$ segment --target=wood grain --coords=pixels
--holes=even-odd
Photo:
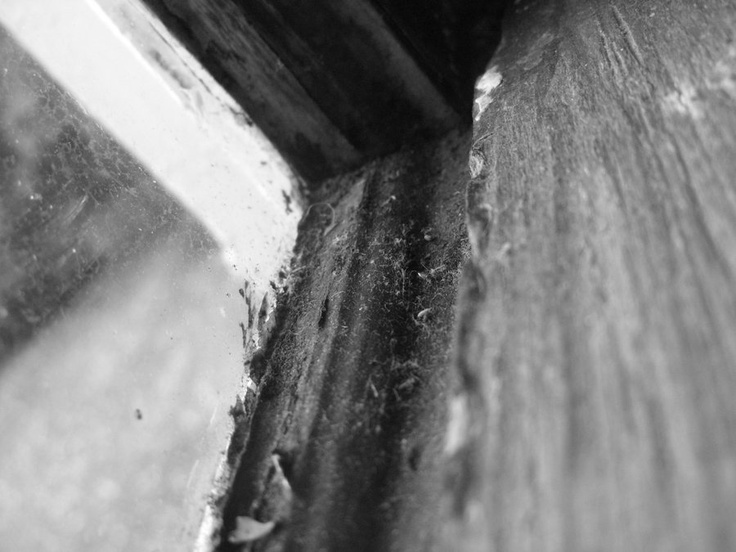
[[[242,105],[246,112],[304,177],[309,180],[318,180],[347,167],[355,167],[363,157],[320,108],[309,94],[253,27],[240,9],[231,1],[214,3],[207,0],[187,0],[182,2],[167,0],[147,0],[147,2],[223,86]]]
[[[244,419],[245,447],[227,504],[223,504],[223,528],[220,552],[240,549],[225,540],[241,515],[264,521],[276,520],[276,529],[254,550],[425,551],[436,545],[441,527],[442,456],[455,302],[462,263],[468,253],[463,211],[466,176],[465,158],[470,137],[468,132],[405,150],[325,183],[302,222],[287,294],[282,297],[271,338],[252,361],[250,375],[259,384],[252,419]],[[290,499],[283,499],[284,478],[292,492]],[[275,477],[274,456],[285,476]]]
[[[736,214],[736,9],[732,2],[520,0],[508,9],[502,44],[477,92],[469,178],[457,164],[465,154],[456,141],[410,149],[329,184],[336,189],[316,189],[302,226],[290,295],[283,300],[274,337],[251,365],[259,390],[238,475],[224,510],[224,538],[240,514],[279,522],[260,550],[657,551],[736,551]],[[262,40],[266,60],[294,55],[291,87],[305,103],[320,64],[300,58],[299,46],[315,53],[314,24],[285,13],[286,2],[259,5],[258,35],[282,19],[293,34]],[[405,13],[374,2],[435,84],[459,76],[457,52],[468,52],[466,71],[485,58],[472,45],[421,45],[424,37]],[[220,46],[209,45],[216,58],[234,59],[253,45],[234,45],[238,13],[213,15],[203,0],[188,0],[200,11],[183,17],[203,45],[219,33]],[[448,353],[456,268],[463,248],[454,189],[468,179],[467,224],[473,255],[465,271],[455,352],[455,389],[448,398]],[[304,108],[317,133],[321,108],[340,142],[332,169],[339,169],[345,142],[358,151],[367,144],[335,106],[323,109],[316,100]],[[286,507],[272,496],[275,454],[294,493]],[[347,98],[339,70],[324,81],[327,98]],[[427,308],[436,308],[427,333],[416,318]],[[427,282],[419,276],[443,264],[443,280]],[[435,12],[424,15],[437,28],[443,27]],[[422,241],[430,225],[440,238]],[[268,62],[255,70],[270,80]],[[304,125],[295,114],[282,123]],[[450,413],[444,442],[446,397]],[[419,373],[423,385],[406,384]]]
[[[423,139],[440,137],[458,126],[461,120],[457,105],[442,92],[386,24],[380,14],[369,1],[343,2],[328,0],[309,4],[283,1],[216,2],[209,0],[144,0],[240,104],[300,174],[311,183],[352,170],[379,156],[395,152],[408,143]]]
[[[502,79],[476,123],[468,203],[473,262],[466,273],[458,347],[461,382],[455,423],[465,439],[455,461],[461,464],[461,481],[447,496],[446,549],[535,551],[736,550],[736,193],[736,11],[733,2],[520,1],[508,13],[502,45],[492,63]]]
[[[326,0],[310,3],[308,17],[303,5],[286,0],[255,0],[240,3],[240,9],[307,92],[353,145],[369,159],[377,155],[394,152],[404,144],[428,135],[437,137],[458,125],[459,116],[450,103],[437,89],[385,24],[380,15],[368,2],[345,2],[341,0]]]

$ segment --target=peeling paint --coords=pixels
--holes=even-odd
[[[503,79],[501,74],[498,70],[497,66],[493,66],[477,80],[476,89],[477,96],[475,100],[473,109],[474,113],[474,120],[478,121],[483,113],[492,102],[492,92],[501,84]]]
[[[452,398],[449,404],[449,417],[444,452],[447,456],[451,456],[461,449],[467,440],[469,434],[470,422],[470,416],[467,396],[463,395],[459,395]]]

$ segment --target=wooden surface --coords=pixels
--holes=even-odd
[[[303,220],[288,285],[270,338],[250,364],[250,375],[258,385],[254,406],[246,402],[243,414],[237,413],[239,429],[230,447],[234,459],[240,447],[245,446],[227,504],[223,504],[224,528],[212,541],[221,540],[220,551],[240,549],[226,542],[238,516],[251,516],[262,522],[276,521],[276,530],[253,550],[420,551],[431,549],[438,540],[441,523],[440,495],[443,483],[443,447],[455,299],[462,265],[468,251],[463,214],[469,132],[401,152],[326,183]]]
[[[396,151],[406,143],[422,138],[440,136],[457,126],[461,118],[456,103],[442,92],[369,1],[345,2],[328,0],[309,4],[282,1],[214,2],[207,0],[145,0],[148,4],[237,100],[305,179],[314,182],[356,168],[370,159]]]
[[[185,2],[152,1],[148,3],[172,30],[245,109],[263,131],[306,178],[319,178],[335,172],[338,167],[357,165],[361,156],[315,103],[303,87],[264,41],[233,2],[223,2],[215,6],[204,0],[193,0]],[[305,159],[301,165],[297,159]]]
[[[251,375],[258,383],[258,394],[236,418],[241,459],[231,494],[223,499],[223,550],[238,515],[276,522],[274,533],[254,546],[259,550],[727,551],[736,549],[736,309],[736,154],[736,14],[733,2],[520,0],[508,11],[501,48],[480,83],[472,149],[461,138],[413,148],[313,190],[313,204],[305,216],[290,281],[270,341],[252,360]],[[268,41],[261,34],[287,3],[257,4],[260,20],[246,18],[229,2],[215,10],[202,1],[167,2],[207,54],[244,80],[233,86],[249,102],[248,74],[267,83],[288,44],[313,40],[307,22],[296,21],[292,34]],[[339,118],[323,109],[308,90],[313,65],[296,59],[301,68],[283,78],[294,85],[274,90],[285,106],[302,105],[304,109],[275,113],[296,130],[287,147],[331,156],[317,177],[364,160]],[[448,367],[457,268],[463,256],[463,225],[457,195],[468,181],[468,227],[473,256],[465,271],[454,357],[456,381]],[[310,138],[328,127],[337,147],[310,150]],[[413,23],[396,12],[386,18],[393,28],[410,33]],[[240,56],[251,48],[260,65],[242,71]],[[438,57],[416,58],[424,70],[446,54],[441,48]],[[259,39],[236,43],[260,25]],[[324,86],[339,98],[340,78]],[[470,148],[470,177],[462,168]]]
[[[614,0],[609,2],[523,0],[514,4],[505,22],[503,43],[488,75],[501,75],[501,82],[486,99],[491,101],[476,123],[468,203],[473,262],[466,272],[458,349],[462,387],[453,401],[453,427],[463,438],[455,459],[463,465],[461,483],[447,494],[448,521],[444,549],[515,551],[736,551],[736,187],[736,8],[732,1],[684,2]]]

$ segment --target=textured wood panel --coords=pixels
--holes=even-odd
[[[468,254],[463,207],[469,132],[449,139],[404,151],[371,164],[360,171],[327,182],[304,219],[289,282],[290,289],[282,299],[272,336],[251,363],[251,376],[258,384],[254,411],[248,403],[238,418],[240,440],[231,444],[232,457],[246,445],[228,502],[223,505],[224,521],[220,551],[240,549],[226,541],[237,516],[251,516],[263,522],[276,521],[274,532],[256,546],[255,550],[420,551],[431,549],[438,541],[441,525],[442,456],[455,300],[462,262]]]
[[[504,38],[477,107],[486,106],[476,125],[468,203],[473,262],[466,275],[459,346],[462,389],[453,402],[455,430],[464,440],[456,455],[462,477],[448,499],[447,549],[533,551],[736,550],[736,259],[736,9],[732,1],[684,2],[614,0],[610,2],[521,0],[511,9],[504,26]]]
[[[204,0],[187,0],[183,2],[164,0],[146,1],[191,51],[233,96],[286,157],[305,178],[317,180],[346,167],[354,167],[363,157],[322,111],[301,84],[257,32],[234,2],[230,1],[214,3]]]
[[[246,17],[328,117],[357,149],[368,157],[396,150],[402,144],[423,137],[442,134],[457,124],[458,115],[392,33],[369,2],[346,2],[339,0],[326,0],[310,3],[308,11],[304,6],[287,0],[255,0],[239,4]]]
[[[307,4],[282,1],[268,2],[144,0],[227,89],[303,176],[313,182],[353,169],[375,157],[396,151],[408,142],[440,136],[459,125],[462,118],[452,98],[446,97],[393,32],[369,1],[341,2],[329,0]]]

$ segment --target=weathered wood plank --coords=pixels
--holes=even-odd
[[[460,118],[447,99],[443,97],[388,28],[370,3],[362,1],[327,0],[310,3],[307,14],[304,5],[286,0],[256,0],[239,3],[240,8],[250,22],[329,118],[358,150],[370,157],[395,151],[403,144],[427,135],[438,136],[457,126]]]
[[[732,1],[682,2],[618,0],[607,2],[521,0],[515,4],[505,24],[504,40],[487,78],[476,129],[468,203],[473,262],[466,275],[459,348],[461,390],[454,401],[454,430],[463,483],[448,494],[447,549],[535,551],[736,550],[736,265],[736,9]]]
[[[234,2],[230,1],[213,3],[208,0],[145,0],[162,19],[245,109],[248,114],[303,176],[310,180],[319,180],[342,170],[357,166],[364,157],[325,114],[306,90],[257,32]]]
[[[503,0],[407,0],[396,2],[389,0],[371,0],[396,34],[431,79],[463,117],[469,113],[468,106],[472,101],[472,91],[475,78],[485,69],[485,64],[500,40],[500,25],[503,11],[508,2]]]
[[[226,540],[238,516],[251,516],[261,521],[276,521],[276,530],[259,544],[259,550],[341,550],[421,552],[432,548],[441,528],[442,436],[446,421],[445,395],[450,377],[450,355],[457,284],[468,249],[463,218],[465,159],[470,133],[400,152],[326,183],[302,222],[288,293],[282,300],[272,338],[251,364],[251,377],[259,383],[253,419],[241,422],[248,439],[224,515],[223,541],[218,550],[238,550]],[[282,473],[274,468],[274,455]]]

